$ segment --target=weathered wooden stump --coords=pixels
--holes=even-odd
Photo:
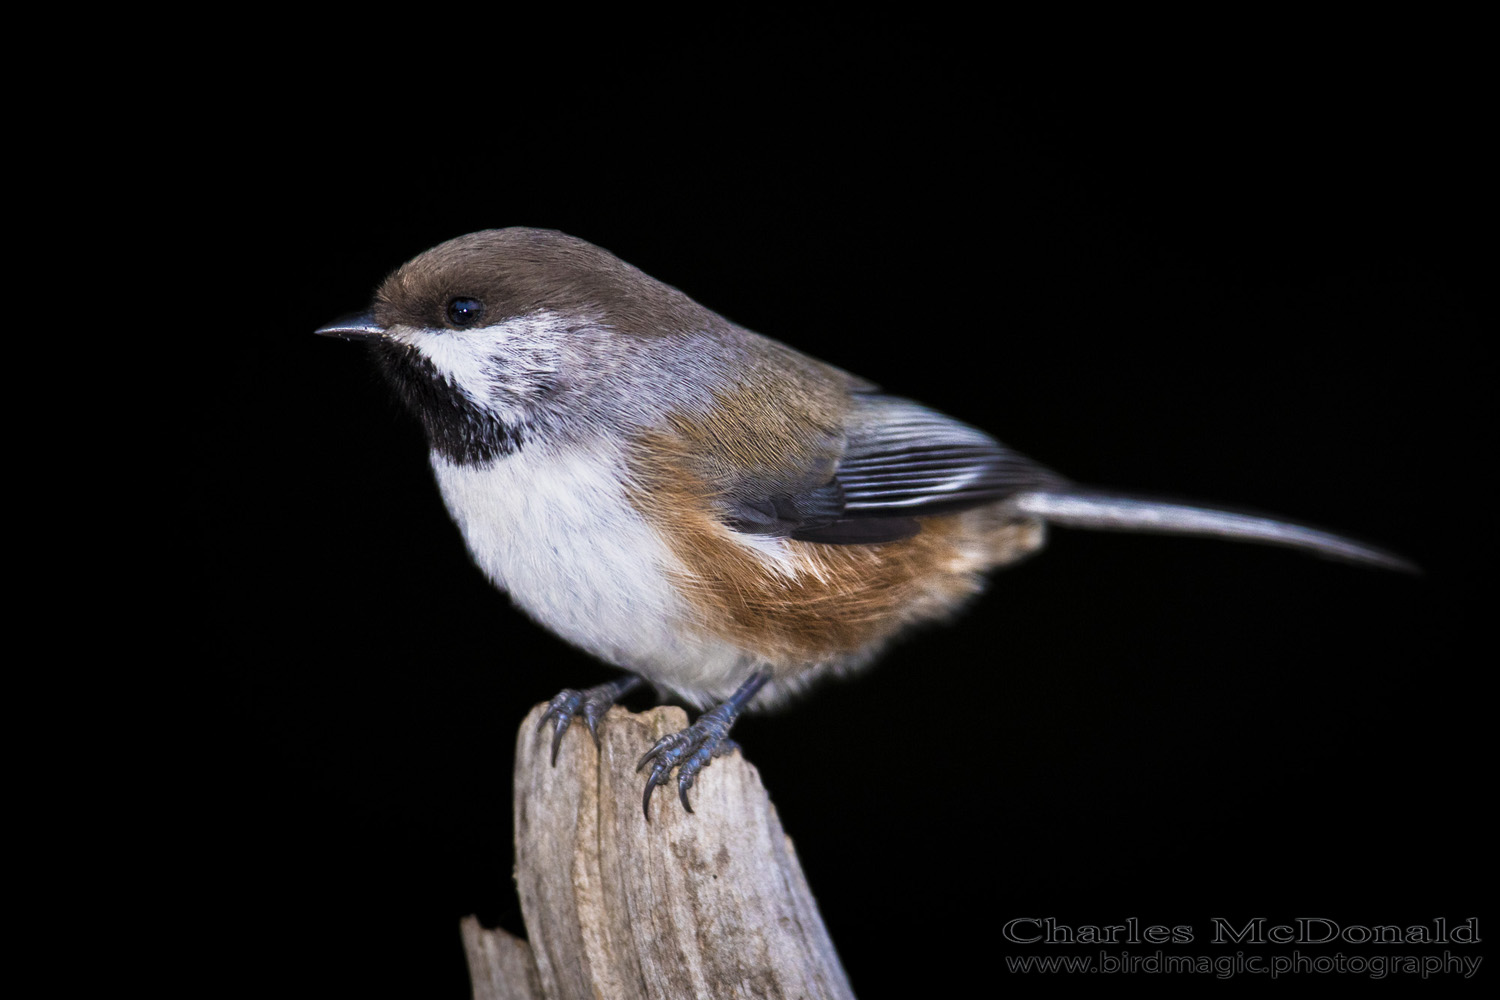
[[[632,1000],[636,998],[853,998],[850,987],[796,858],[755,769],[737,753],[715,760],[691,791],[695,814],[687,814],[676,800],[676,782],[656,791],[649,822],[640,809],[645,777],[634,770],[638,759],[659,737],[687,726],[683,710],[666,706],[637,716],[616,706],[603,722],[597,753],[586,726],[576,723],[565,736],[555,769],[550,763],[550,734],[536,731],[544,706],[537,706],[519,728],[514,781],[516,877],[529,943],[466,918],[462,930],[476,998],[519,998]]]

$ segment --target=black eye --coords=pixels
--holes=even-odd
[[[448,302],[446,309],[447,318],[450,324],[456,327],[463,328],[472,326],[482,317],[484,310],[484,304],[477,299],[469,297],[456,297]]]

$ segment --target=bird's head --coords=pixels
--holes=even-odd
[[[434,449],[453,461],[484,461],[508,453],[532,437],[571,433],[682,395],[685,383],[672,359],[692,355],[691,341],[733,336],[736,328],[686,296],[588,242],[553,231],[518,227],[473,233],[440,244],[399,267],[379,287],[370,310],[334,321],[317,332],[372,343],[380,366],[410,409],[421,419]]]

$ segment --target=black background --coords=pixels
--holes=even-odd
[[[1193,926],[1192,954],[1233,953],[1210,945],[1212,918],[1323,916],[1351,924],[1412,924],[1479,914],[1482,691],[1490,653],[1475,640],[1474,566],[1489,546],[1474,480],[1489,450],[1480,448],[1479,164],[1464,82],[1316,75],[1293,86],[992,80],[981,64],[950,66],[934,51],[921,70],[796,75],[750,97],[695,99],[692,86],[626,99],[605,84],[566,110],[527,111],[524,89],[456,114],[384,110],[379,125],[287,147],[277,166],[286,191],[250,229],[266,248],[243,293],[256,329],[226,347],[232,388],[207,430],[213,501],[201,504],[211,649],[225,665],[210,767],[220,906],[243,918],[265,961],[298,960],[300,986],[366,975],[379,992],[467,996],[456,921],[466,914],[521,932],[513,885],[509,775],[517,724],[535,702],[613,674],[525,621],[472,567],[433,487],[418,429],[395,407],[359,347],[310,335],[317,325],[366,303],[383,274],[432,244],[477,229],[520,224],[556,228],[599,244],[734,320],[955,415],[1079,481],[1268,510],[1389,546],[1426,569],[1413,578],[1253,546],[1057,530],[1039,558],[995,575],[987,595],[955,624],[911,636],[866,674],[736,728],[771,793],[860,997],[898,996],[919,973],[938,996],[1004,971],[1002,957],[1094,951],[1005,943],[998,928],[1012,917]],[[369,108],[357,84],[304,110],[330,126]]]

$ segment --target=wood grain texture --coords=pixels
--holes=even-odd
[[[693,788],[694,815],[685,812],[675,798],[675,784],[657,791],[649,823],[640,810],[644,778],[634,770],[637,760],[659,737],[686,727],[686,715],[678,708],[660,708],[638,716],[616,706],[601,725],[601,752],[597,752],[585,726],[575,725],[565,736],[555,769],[549,762],[549,737],[536,731],[543,707],[538,705],[520,727],[515,769],[516,879],[541,995],[549,1000],[659,998],[852,998],[853,994],[788,839],[755,770],[737,753],[716,760]],[[475,927],[465,933],[472,969],[487,933]],[[526,967],[510,954],[512,966]]]
[[[477,918],[472,915],[461,920],[461,933],[469,969],[474,1000],[544,1000],[535,964],[529,944],[500,929],[488,930],[482,928]]]

